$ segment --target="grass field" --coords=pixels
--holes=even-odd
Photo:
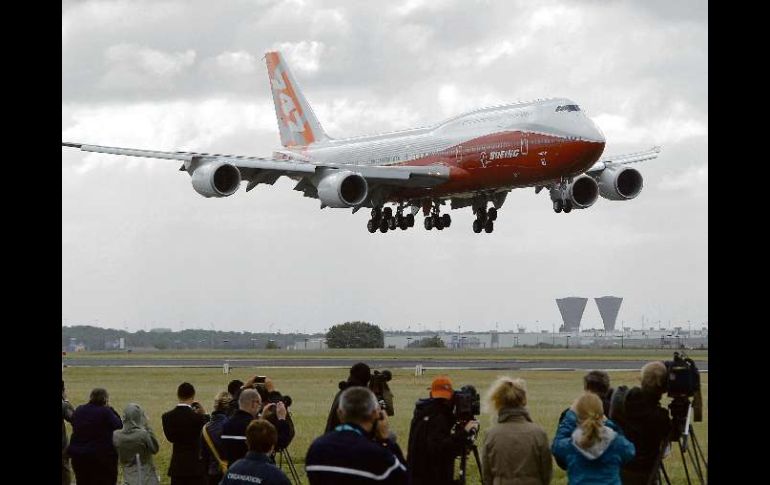
[[[104,387],[110,392],[110,404],[121,413],[127,402],[136,402],[148,410],[151,423],[161,444],[161,449],[155,459],[163,484],[170,483],[166,474],[171,452],[171,445],[163,435],[160,418],[162,413],[172,408],[176,404],[175,393],[177,385],[183,381],[194,383],[198,393],[197,398],[210,413],[214,395],[225,388],[230,379],[237,378],[244,380],[253,374],[262,373],[257,369],[240,368],[230,375],[223,375],[222,369],[140,368],[126,368],[108,367],[84,368],[71,367],[64,370],[69,400],[76,406],[85,402],[92,387]],[[303,462],[306,451],[313,439],[322,433],[330,404],[337,389],[337,383],[348,375],[340,369],[318,369],[274,368],[268,373],[273,379],[278,390],[291,396],[294,402],[291,408],[297,434],[289,449],[304,480]],[[514,374],[527,380],[529,404],[528,408],[534,421],[544,427],[549,437],[553,437],[559,414],[582,390],[582,372],[540,371],[521,371]],[[410,370],[394,370],[391,388],[395,395],[395,416],[391,417],[391,427],[396,433],[405,452],[409,423],[414,403],[419,397],[427,397],[427,388],[437,371],[426,372],[424,376],[414,377]],[[450,375],[456,388],[463,384],[474,384],[483,395],[490,384],[503,371],[475,370],[453,370]],[[704,421],[693,425],[704,452],[708,458],[708,373],[701,376],[704,405]],[[678,449],[666,460],[666,466],[673,483],[686,483]],[[611,372],[612,386],[638,384],[638,372]],[[492,424],[490,415],[482,414],[480,420],[482,427],[479,444],[483,441],[485,432]],[[565,473],[554,464],[554,484],[567,484]],[[469,483],[479,483],[475,465],[469,463]],[[656,358],[670,358],[669,352]]]

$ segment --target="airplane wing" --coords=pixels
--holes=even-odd
[[[595,163],[592,167],[587,170],[587,173],[602,171],[610,165],[615,164],[619,165],[640,162],[657,158],[661,150],[661,146],[655,146],[648,150],[639,152],[608,157],[603,157]]]
[[[287,176],[301,180],[294,190],[302,191],[309,197],[315,197],[315,187],[308,179],[312,176],[326,171],[344,169],[359,173],[372,185],[384,185],[402,187],[431,187],[445,182],[449,177],[449,168],[445,166],[377,166],[327,163],[317,164],[307,161],[273,158],[186,152],[170,152],[112,147],[66,142],[62,142],[62,146],[80,149],[81,151],[148,158],[175,160],[185,162],[179,170],[186,171],[194,161],[198,164],[215,161],[224,161],[237,167],[241,173],[242,179],[248,181],[247,192],[262,182],[271,185],[281,176]]]

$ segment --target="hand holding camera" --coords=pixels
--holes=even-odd
[[[388,418],[386,413],[382,409],[378,409],[378,418],[375,424],[374,434],[375,438],[379,441],[387,441],[390,437],[390,432]]]
[[[478,432],[480,424],[477,420],[472,420],[467,422],[464,428],[465,431],[470,434],[475,434]]]
[[[204,408],[199,402],[195,401],[191,403],[191,407],[196,413],[201,414],[206,414]]]

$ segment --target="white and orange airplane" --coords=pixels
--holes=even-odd
[[[190,173],[194,190],[205,197],[226,197],[235,193],[243,181],[247,182],[246,192],[263,183],[272,185],[282,175],[298,181],[294,189],[320,201],[321,207],[352,208],[354,213],[362,207],[372,208],[367,227],[371,233],[413,227],[416,213],[423,209],[425,228],[441,230],[451,225],[451,216],[439,212],[448,201],[452,209],[471,206],[475,216],[473,231],[492,233],[498,209],[502,206],[509,191],[516,188],[534,187],[536,193],[547,187],[555,211],[568,213],[573,209],[584,209],[593,205],[600,196],[612,200],[634,199],[642,189],[642,175],[627,164],[656,158],[661,148],[609,158],[600,158],[606,142],[601,130],[570,99],[558,98],[484,108],[454,117],[433,126],[377,135],[334,139],[325,133],[279,52],[268,52],[266,60],[283,148],[275,151],[271,157],[256,157],[187,152],[169,152],[122,148],[63,142],[61,146],[78,148],[82,151],[183,161],[180,170]]]

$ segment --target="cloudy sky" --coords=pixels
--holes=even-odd
[[[646,180],[640,197],[624,203],[601,199],[589,210],[555,215],[546,193],[523,188],[510,194],[491,235],[472,233],[470,209],[454,211],[452,228],[441,232],[416,229],[371,235],[364,229],[369,211],[319,210],[319,203],[293,191],[290,179],[219,200],[200,198],[176,162],[124,158],[62,149],[62,322],[137,330],[161,326],[247,330],[318,331],[345,320],[368,320],[389,329],[432,327],[474,329],[549,328],[560,319],[554,297],[618,295],[625,298],[618,320],[631,327],[701,323],[708,320],[708,15],[706,1],[397,1],[380,4],[352,1],[63,1],[62,14],[62,140],[148,149],[267,155],[280,144],[263,58],[265,51],[282,50],[323,126],[335,138],[427,125],[480,106],[562,95],[576,100],[607,135],[606,155],[664,145],[660,158],[638,165]],[[591,301],[584,314],[583,327],[600,327],[599,311]]]

